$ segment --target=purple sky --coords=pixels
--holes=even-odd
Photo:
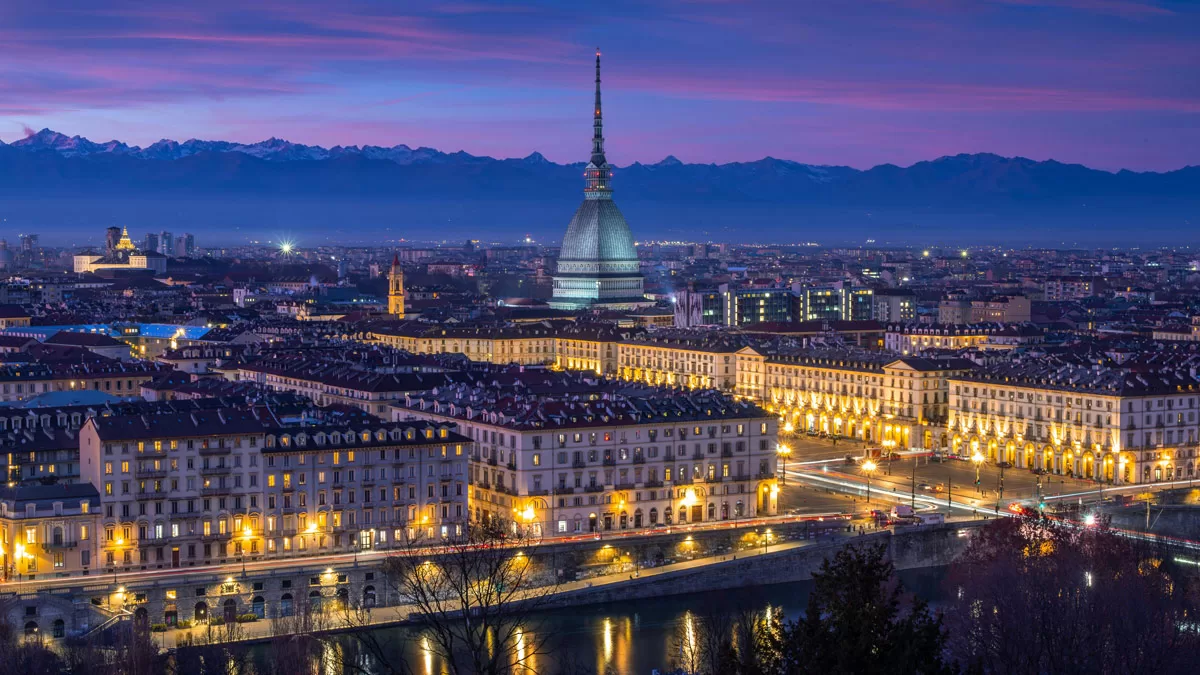
[[[0,3],[0,137],[9,143],[33,127],[145,145],[163,137],[255,141],[274,136],[311,144],[404,144],[498,156],[524,156],[537,149],[554,161],[585,161],[589,150],[592,49],[599,44],[605,53],[605,114],[610,162],[657,161],[670,153],[689,163],[752,160],[768,155],[812,163],[868,166],[888,162],[905,165],[947,154],[984,151],[1082,163],[1099,168],[1170,169],[1200,162],[1200,4],[1191,0],[786,0],[779,2],[711,0],[498,3],[358,2],[325,3],[209,0],[203,3]]]

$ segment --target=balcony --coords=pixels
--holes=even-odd
[[[527,492],[528,496],[548,496],[550,491],[545,489],[532,489]]]
[[[572,461],[572,468],[581,469],[586,468],[586,462],[581,459],[576,459]]]
[[[595,485],[588,485],[583,488],[584,492],[589,493],[598,493],[604,491],[604,486],[599,484]]]
[[[138,493],[135,498],[139,501],[166,499],[169,493],[164,489],[155,490],[151,489]]]
[[[760,480],[771,479],[775,478],[774,472],[760,472],[756,474],[756,479]]]
[[[517,466],[515,462],[511,461],[506,464],[507,468],[511,471],[515,471],[517,470]]]
[[[646,460],[644,456],[640,455],[635,455],[632,460],[634,464],[645,464]]]
[[[615,466],[616,462],[615,458],[607,457],[603,459],[603,466]]]
[[[663,482],[660,480],[648,480],[643,483],[643,487],[650,488],[659,488],[663,487]]]
[[[204,487],[200,489],[200,494],[203,496],[215,496],[232,494],[233,490],[232,487]]]
[[[55,542],[45,542],[41,544],[41,547],[44,552],[50,552],[71,549],[78,547],[78,542],[74,541],[59,541]]]
[[[134,475],[136,479],[161,479],[167,477],[168,471],[166,468],[156,469],[151,469],[139,469],[135,470]]]
[[[636,488],[636,484],[631,482],[627,482],[623,483],[618,483],[614,486],[616,490],[632,490]]]
[[[554,495],[567,495],[574,494],[576,488],[561,486],[554,489]]]
[[[493,457],[490,457],[486,460],[488,465],[494,466],[498,466],[498,460],[495,456],[491,456]]]
[[[706,457],[705,456],[702,451],[697,451],[692,454],[692,459],[695,460],[702,460]]]
[[[201,447],[198,453],[202,456],[225,455],[232,453],[232,447],[222,447],[218,446],[214,447],[210,446],[211,447]]]
[[[198,471],[204,475],[229,475],[232,471],[232,467],[224,466],[217,467],[203,467]]]

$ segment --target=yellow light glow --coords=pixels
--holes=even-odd
[[[877,466],[874,461],[868,460],[862,463],[861,467],[864,472],[872,472],[876,470]]]
[[[696,504],[697,499],[696,498],[694,490],[688,489],[682,501],[682,505],[685,507],[690,507]]]
[[[247,527],[243,529],[243,536],[247,538],[251,537],[253,533],[251,529],[252,528]]]
[[[531,505],[526,507],[522,514],[523,519],[527,521],[532,521],[535,517],[535,510]]]

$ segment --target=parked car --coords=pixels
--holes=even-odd
[[[934,487],[927,483],[921,483],[917,486],[919,490],[926,491],[933,491]]]
[[[998,462],[996,466],[1003,469],[1010,469],[1014,466],[1009,462],[1005,461],[1003,462]]]

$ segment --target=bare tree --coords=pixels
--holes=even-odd
[[[463,536],[452,540],[412,540],[405,549],[387,558],[382,565],[385,579],[425,625],[432,652],[445,661],[451,673],[493,675],[536,672],[549,634],[536,624],[535,614],[545,607],[558,586],[555,571],[533,560],[532,549],[538,541],[522,527],[496,519],[468,525]]]

